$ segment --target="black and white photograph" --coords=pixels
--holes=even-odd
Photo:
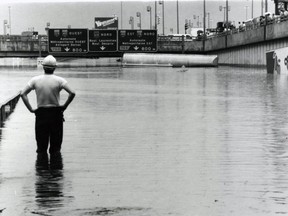
[[[0,216],[232,216],[271,216],[288,215],[288,0],[0,0],[0,90]]]

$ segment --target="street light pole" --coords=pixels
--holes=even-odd
[[[155,30],[157,30],[157,1],[155,0]]]
[[[121,29],[123,29],[123,4],[122,6],[123,2],[121,0]]]
[[[164,18],[164,10],[165,12],[164,7],[164,0],[163,1],[163,35],[165,35],[165,31]]]
[[[151,13],[150,14],[150,29],[152,29],[152,15],[151,6],[147,6],[147,12]]]
[[[7,7],[9,8],[9,35],[11,35],[11,10],[10,12],[11,6]]]
[[[228,15],[229,11],[228,0],[226,0],[226,26],[227,32],[229,27],[228,24],[229,26],[228,22],[229,20]]]
[[[138,12],[137,11],[136,16],[139,17],[139,27],[141,30],[141,14],[142,13]]]
[[[204,38],[205,40],[206,30],[206,1],[204,0],[203,3],[203,11],[204,9],[203,14],[204,14],[203,19],[203,30]]]
[[[227,21],[226,20],[226,7],[220,6],[219,7],[219,11],[222,11],[223,8],[223,22]]]
[[[251,7],[252,7],[251,14],[251,18],[252,20],[254,16],[253,12],[254,8],[254,4],[253,0],[252,1],[252,3]]]
[[[177,34],[179,34],[179,5],[178,0],[177,1]]]
[[[4,32],[4,36],[8,35],[7,34],[6,30],[7,24],[8,23],[7,20],[4,20],[3,30]]]
[[[246,21],[248,19],[247,15],[248,7],[249,6],[245,6],[246,10]]]
[[[134,17],[132,16],[130,16],[129,23],[131,25],[131,29],[134,30]]]
[[[162,3],[162,25],[163,31],[163,35],[165,35],[164,30],[165,32],[164,28],[165,29],[164,25],[165,27],[164,22],[164,0],[160,0],[162,1],[159,1],[160,6]]]
[[[263,12],[264,4],[263,0],[261,0],[261,14],[263,17]]]
[[[207,16],[208,22],[207,20],[208,26],[208,30],[210,27],[210,13],[208,11]]]

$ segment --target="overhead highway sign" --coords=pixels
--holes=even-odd
[[[117,51],[117,30],[89,30],[89,51],[92,52],[113,52]]]
[[[72,29],[68,28],[66,29],[49,29],[48,32],[48,51],[52,53],[87,53],[88,51],[88,29]]]
[[[157,30],[119,30],[118,33],[118,51],[129,52],[156,52],[157,50]]]

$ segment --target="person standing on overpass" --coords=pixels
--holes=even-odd
[[[35,131],[37,146],[37,150],[38,156],[48,156],[47,151],[50,141],[50,145],[49,152],[51,157],[57,155],[61,155],[61,148],[63,137],[63,120],[64,122],[63,114],[69,105],[73,100],[75,96],[75,92],[70,88],[67,82],[64,78],[54,75],[54,72],[56,68],[56,59],[51,55],[46,56],[42,63],[44,71],[44,74],[37,76],[33,77],[28,83],[21,93],[21,97],[28,110],[36,115],[35,127]],[[33,90],[35,90],[36,94],[37,102],[37,109],[32,108],[27,95]],[[60,92],[63,88],[68,94],[68,98],[63,105],[59,105],[60,99]]]

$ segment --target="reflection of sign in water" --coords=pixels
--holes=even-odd
[[[118,29],[118,18],[116,17],[95,17],[95,29],[116,29],[114,30]]]
[[[155,30],[119,30],[118,33],[118,51],[139,52],[156,52],[157,50],[157,31]]]
[[[89,51],[94,52],[108,52],[117,51],[117,30],[89,30]]]
[[[54,52],[75,53],[87,53],[88,51],[88,45],[87,41],[88,35],[88,30],[86,29],[49,29],[48,34],[48,51],[50,52]]]

